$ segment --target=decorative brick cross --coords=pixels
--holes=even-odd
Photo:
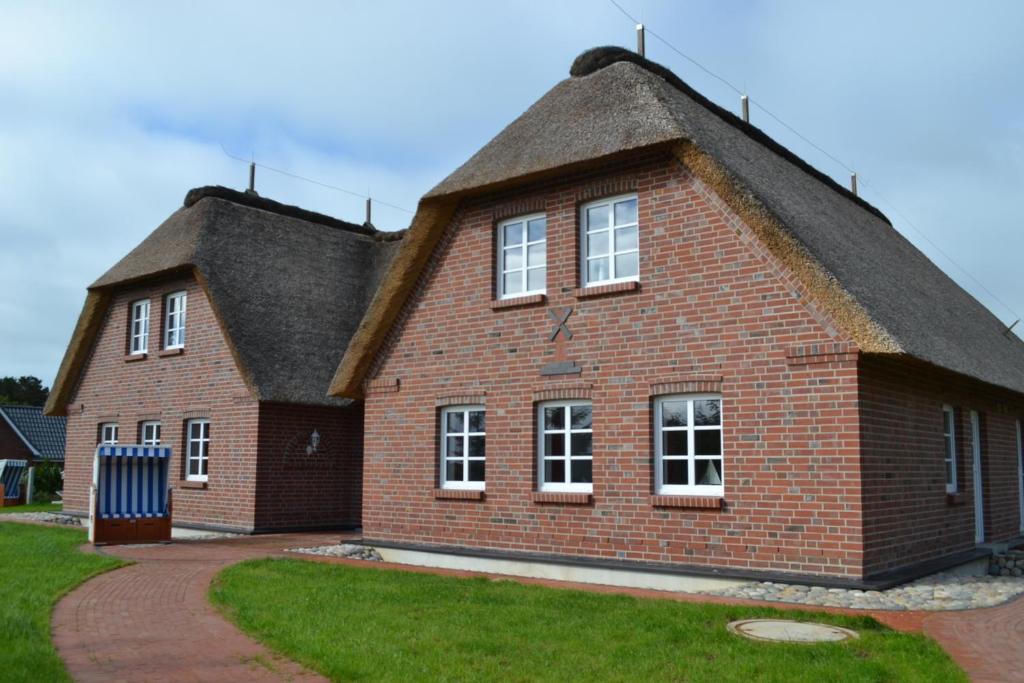
[[[567,307],[563,309],[549,308],[548,314],[556,324],[550,336],[550,341],[555,341],[561,331],[565,339],[572,339],[573,335],[567,324],[567,320],[573,312],[573,307]]]

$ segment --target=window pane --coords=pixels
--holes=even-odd
[[[541,218],[533,219],[528,222],[528,241],[536,241],[545,239],[546,233],[546,218]]]
[[[592,230],[604,228],[609,226],[610,208],[608,204],[587,208],[587,224],[588,230]]]
[[[463,431],[464,423],[464,414],[460,411],[452,411],[446,413],[447,431],[449,433],[458,433]]]
[[[469,432],[485,432],[485,411],[469,411]]]
[[[565,455],[565,438],[563,434],[547,434],[544,438],[544,455],[549,456],[561,456]]]
[[[616,278],[632,277],[638,275],[638,253],[634,253],[626,254],[615,257]]]
[[[684,485],[688,484],[688,460],[663,460],[663,479],[662,483],[665,485]]]
[[[952,429],[952,414],[948,411],[943,411],[943,416],[944,432],[947,434],[951,433]]]
[[[540,244],[531,245],[527,247],[528,253],[528,265],[529,267],[544,265],[546,261],[546,244],[542,243]]]
[[[522,236],[523,226],[521,222],[504,226],[504,245],[507,246],[517,245],[522,243]]]
[[[481,482],[485,481],[485,462],[482,460],[470,460],[468,464],[468,481]]]
[[[504,271],[510,271],[523,268],[522,248],[520,247],[516,247],[504,250]]]
[[[661,403],[662,409],[662,416],[663,426],[674,427],[687,426],[687,401],[665,401]]]
[[[948,459],[952,457],[953,453],[953,439],[948,435],[944,436],[945,453],[945,457]]]
[[[609,262],[608,258],[601,258],[588,261],[588,282],[592,283],[610,279],[608,268],[609,268]]]
[[[552,460],[545,460],[544,465],[544,481],[551,483],[565,483],[565,461],[560,459],[554,459]]]
[[[572,429],[590,429],[592,426],[592,406],[587,405],[581,406],[571,406],[571,423]]]
[[[571,455],[575,456],[586,455],[592,455],[592,434],[589,433],[571,434]]]
[[[572,460],[570,465],[571,469],[571,483],[592,483],[592,460]]]
[[[469,457],[485,457],[485,436],[471,436],[469,439]]]
[[[716,429],[714,430],[697,430],[694,434],[694,447],[696,455],[721,455],[721,431]]]
[[[688,455],[688,450],[687,431],[665,431],[663,434],[663,455]]]
[[[199,466],[199,459],[190,458],[189,463],[189,475],[197,475],[200,473]]]
[[[447,443],[446,454],[448,458],[459,458],[463,456],[464,452],[464,445],[463,438],[460,436],[451,437],[447,437]]]
[[[720,405],[718,400],[698,400],[694,402],[694,421],[696,426],[703,426],[720,425]]]
[[[463,462],[460,460],[449,460],[446,464],[446,472],[445,476],[447,481],[463,481],[463,471],[464,473]]]
[[[630,228],[620,229],[615,231],[615,249],[619,252],[638,249],[638,229],[635,227],[628,227]]]
[[[606,231],[588,235],[587,240],[587,244],[588,250],[587,255],[591,257],[605,255],[609,252],[609,233]]]
[[[721,470],[721,461],[716,459],[714,460],[695,460],[695,477],[697,485],[710,485],[717,486],[722,485]]]
[[[945,464],[946,466],[946,484],[952,485],[954,480],[953,475],[953,471],[952,462],[947,460]]]
[[[542,267],[541,268],[531,269],[528,272],[528,289],[531,291],[543,290],[546,286],[546,268]]]
[[[545,422],[545,429],[549,430],[558,429],[565,429],[565,425],[564,408],[560,406],[558,407],[548,407],[544,408]]]
[[[210,434],[210,425],[209,421],[204,423],[201,423],[202,437],[209,440]]]
[[[618,225],[637,222],[637,199],[633,198],[628,200],[617,202],[615,205],[615,224]]]
[[[204,458],[199,464],[200,475],[205,476],[208,474],[208,461]]]
[[[201,424],[194,422],[189,425],[190,439],[194,440],[198,440],[201,436]]]
[[[503,294],[516,294],[522,292],[522,276],[520,271],[503,275]]]

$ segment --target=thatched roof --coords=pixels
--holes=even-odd
[[[751,125],[707,100],[663,67],[620,48],[597,48],[578,57],[569,78],[559,83],[476,154],[424,197],[410,232],[343,359],[330,389],[338,395],[359,396],[365,369],[400,310],[444,225],[427,219],[426,211],[445,217],[465,198],[572,171],[637,151],[665,147],[695,175],[715,190],[754,230],[778,258],[797,274],[816,301],[868,353],[903,354],[999,386],[1024,393],[1024,341],[1005,332],[1002,322],[954,282],[892,227],[884,215]]]
[[[358,325],[403,233],[380,232],[371,227],[353,224],[222,187],[204,187],[188,192],[183,206],[93,284],[47,405],[47,414],[59,414],[70,399],[114,290],[142,280],[175,272],[193,272],[207,294],[243,377],[258,400],[319,405],[342,405],[345,401],[327,396],[329,381],[351,336]]]

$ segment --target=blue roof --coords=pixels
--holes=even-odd
[[[7,422],[39,459],[46,460],[63,461],[65,450],[66,417],[44,416],[42,407],[26,406],[0,405],[0,418]]]

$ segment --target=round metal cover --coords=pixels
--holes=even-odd
[[[730,622],[727,627],[731,632],[753,640],[808,643],[821,642],[838,642],[857,638],[858,634],[852,630],[826,624],[775,619],[752,619]]]

